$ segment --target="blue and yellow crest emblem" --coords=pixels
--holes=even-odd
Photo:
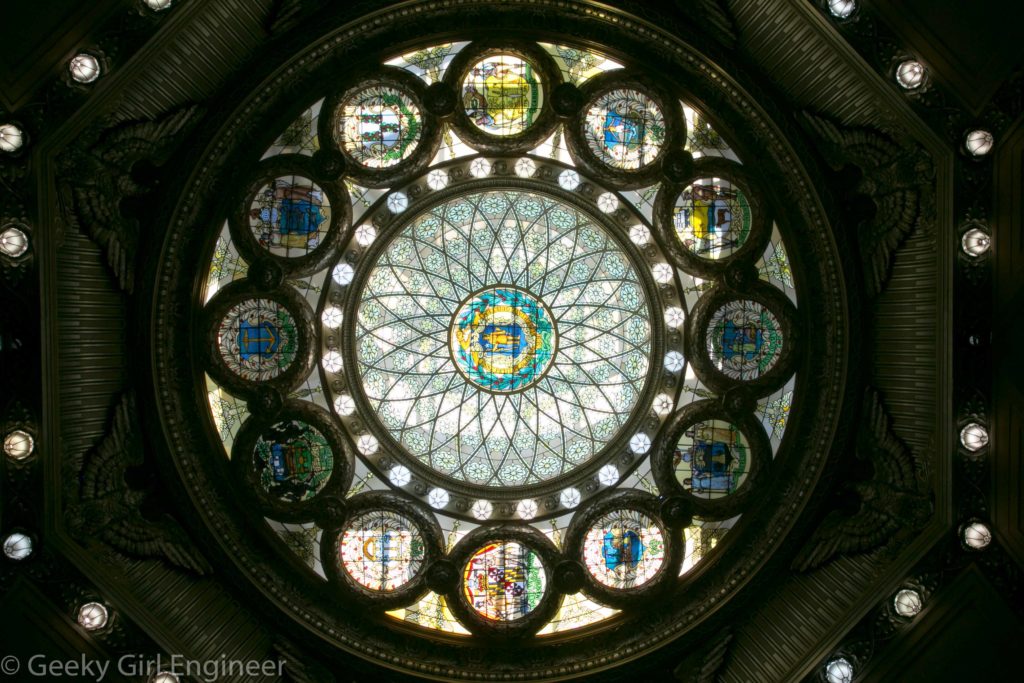
[[[529,386],[543,375],[552,361],[556,345],[556,332],[551,314],[541,302],[522,290],[499,287],[479,292],[462,305],[453,320],[450,340],[453,357],[458,368],[473,383],[487,390],[503,392],[514,392]]]

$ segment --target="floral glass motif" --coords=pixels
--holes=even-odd
[[[381,169],[394,166],[410,156],[418,146],[422,133],[422,116],[418,107],[407,93],[395,87],[378,84],[358,90],[346,98],[339,106],[335,134],[344,150],[360,165],[373,169]]]
[[[758,302],[747,300],[734,300],[723,305],[712,314],[707,331],[706,345],[713,364],[723,373],[730,378],[743,381],[755,380],[772,369],[780,357],[784,341],[778,320],[767,308]]]
[[[546,590],[546,574],[539,556],[528,547],[517,542],[500,541],[483,546],[473,554],[463,570],[463,592],[470,606],[484,618],[495,621],[513,621],[524,617],[536,609]]]
[[[651,98],[639,91],[631,89],[616,89],[600,95],[587,111],[584,126],[584,137],[591,151],[603,162],[612,168],[626,170],[637,170],[653,162],[660,154],[666,135],[666,122],[662,111]]]
[[[687,186],[678,197],[675,204],[673,221],[676,235],[680,242],[688,251],[701,258],[712,260],[727,258],[745,244],[750,234],[752,214],[749,202],[742,190],[725,179],[717,178],[702,178]]]
[[[390,241],[370,271],[359,303],[356,328],[358,368],[369,403],[393,438],[424,465],[453,479],[486,486],[520,486],[554,479],[590,460],[622,427],[641,394],[648,366],[651,340],[650,308],[635,267],[613,238],[588,216],[550,196],[515,190],[476,192],[456,197],[416,217]],[[516,391],[497,392],[483,385],[500,380],[503,375],[479,373],[472,382],[452,354],[452,328],[460,325],[459,311],[465,301],[480,301],[479,292],[522,291],[520,302],[535,301],[533,325],[552,326],[552,341],[541,341],[535,364]],[[550,360],[543,357],[554,344],[557,329],[557,345]]]
[[[288,420],[276,423],[264,431],[256,442],[253,459],[258,475],[260,486],[270,495],[286,502],[300,502],[311,499],[325,486],[333,471],[333,453],[329,443],[321,432],[307,423],[297,420]]]
[[[246,381],[259,382],[270,380],[284,373],[296,360],[298,344],[298,332],[295,320],[284,306],[272,300],[264,299],[247,299],[231,307],[218,327],[218,349],[221,357],[228,369]]]
[[[319,245],[330,226],[331,209],[329,200],[321,187],[308,178],[296,174],[276,178],[261,187],[252,201],[249,211],[249,224],[253,234],[263,248],[276,255],[284,257],[294,257],[303,256],[312,251]]]
[[[400,588],[414,579],[422,568],[425,556],[424,540],[415,525],[403,515],[389,510],[374,510],[357,516],[349,522],[339,539],[338,555],[341,568],[357,583],[373,591],[390,592]]]
[[[642,586],[654,578],[664,564],[666,551],[663,531],[648,515],[635,510],[623,509],[604,515],[591,526],[586,535],[583,548],[584,562],[590,574],[601,584],[618,589],[627,589]]]
[[[524,388],[539,379],[551,364],[556,344],[556,332],[551,314],[536,298],[521,290],[498,286],[476,294],[461,306],[454,318],[451,333],[451,347],[456,366],[471,382],[486,389],[497,391],[512,392]]]
[[[733,493],[742,485],[749,473],[749,443],[741,431],[732,422],[710,419],[695,423],[686,429],[678,441],[673,456],[673,466],[677,481],[694,496],[711,500],[721,498]]]
[[[517,56],[509,54],[496,54],[487,57],[474,65],[464,79],[462,89],[463,106],[469,119],[480,129],[492,135],[505,136],[521,133],[532,125],[540,113],[543,103],[543,94],[541,78],[533,65]]]

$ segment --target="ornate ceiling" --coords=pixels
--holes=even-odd
[[[846,17],[831,3],[698,0],[663,4],[543,0],[329,4],[318,0],[115,2],[40,17],[12,48],[0,123],[21,131],[21,147],[0,153],[3,227],[22,231],[0,254],[8,312],[0,331],[5,393],[2,498],[4,645],[19,665],[80,655],[121,668],[104,680],[148,680],[144,664],[256,662],[265,669],[226,673],[217,680],[723,680],[842,680],[841,658],[860,680],[999,676],[1021,631],[1018,413],[1022,384],[1018,365],[992,361],[1018,328],[1020,261],[1010,236],[1020,229],[1021,57],[1002,42],[995,61],[941,47],[956,28],[914,10],[859,6]],[[81,84],[62,65],[82,50],[93,56],[100,76]],[[905,90],[893,79],[902,62],[925,64],[923,85]],[[994,150],[973,156],[965,146],[970,130],[990,131]],[[950,657],[953,642],[973,650],[969,666]],[[983,63],[986,79],[964,77]]]

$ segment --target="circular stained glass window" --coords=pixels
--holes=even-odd
[[[676,444],[673,459],[674,474],[680,485],[694,496],[706,499],[717,499],[731,494],[741,487],[750,472],[750,446],[746,438],[736,425],[722,420],[710,419],[696,422],[686,429]]]
[[[778,320],[763,304],[748,300],[735,300],[728,302],[713,312],[707,329],[706,346],[712,362],[723,374],[735,380],[746,381],[757,379],[773,368],[780,357],[784,341]]]
[[[464,596],[471,608],[485,619],[504,622],[517,620],[528,615],[540,604],[547,587],[547,577],[540,556],[526,545],[511,541],[498,541],[484,546],[473,553],[463,570],[462,585]]]
[[[466,115],[477,128],[491,135],[502,136],[515,135],[524,131],[534,123],[539,115],[543,104],[543,93],[541,77],[534,65],[518,56],[510,54],[493,54],[471,66],[462,84],[462,99]]]
[[[392,437],[429,468],[455,479],[489,487],[526,485],[551,480],[585,463],[618,433],[635,407],[646,377],[651,347],[651,313],[641,278],[624,250],[593,217],[552,196],[528,191],[502,190],[475,192],[453,198],[417,216],[380,252],[362,291],[356,328],[358,366],[367,399]]]
[[[333,455],[331,447],[324,435],[313,426],[297,420],[289,420],[276,423],[264,431],[256,442],[253,454],[253,462],[258,474],[259,485],[269,495],[282,501],[297,503],[308,500],[320,492],[330,478],[333,467]]]
[[[752,210],[748,199],[739,187],[722,178],[703,178],[694,181],[681,192],[676,201],[673,212],[673,224],[677,238],[684,248],[696,256],[704,259],[715,260],[727,258],[743,246],[750,235],[752,223]]]
[[[601,95],[590,105],[585,118],[584,137],[591,151],[599,160],[616,169],[635,170],[647,166],[659,156],[666,138],[666,122],[662,111],[651,97],[635,89],[615,89]]]
[[[296,361],[299,336],[295,319],[285,306],[273,300],[258,298],[244,300],[230,308],[219,324],[217,334],[217,346],[220,356],[228,370],[245,380],[259,382],[270,380],[282,374]]]
[[[338,540],[338,550],[341,566],[347,575],[358,584],[373,591],[390,592],[405,586],[417,576],[422,569],[425,556],[425,542],[415,524],[402,514],[387,510],[374,510],[359,515],[351,520]]]
[[[451,34],[453,42],[379,57],[359,81],[309,80],[308,107],[284,132],[300,130],[297,146],[272,145],[253,169],[238,172],[228,216],[194,289],[208,294],[202,335],[210,419],[225,449],[175,448],[184,461],[231,454],[231,468],[253,508],[232,516],[280,536],[279,550],[327,580],[328,590],[314,588],[304,612],[345,638],[352,601],[402,625],[407,652],[448,652],[432,632],[479,636],[453,644],[475,657],[500,639],[555,638],[617,618],[587,634],[635,642],[652,600],[689,601],[691,587],[718,570],[693,572],[746,512],[750,495],[777,485],[769,470],[782,441],[794,393],[797,297],[782,236],[797,228],[810,241],[814,231],[777,223],[754,169],[712,128],[723,112],[696,112],[683,89],[590,49],[529,41],[474,41]],[[170,333],[159,342],[165,367],[177,364]]]
[[[396,87],[379,84],[369,86],[350,93],[339,105],[335,136],[345,152],[359,164],[367,168],[380,169],[394,166],[413,154],[421,139],[423,123],[420,110],[409,94]]]
[[[583,549],[585,565],[592,576],[601,584],[617,589],[628,589],[642,586],[654,578],[665,564],[666,550],[663,530],[652,518],[642,512],[627,509],[614,511],[598,519],[587,532]]]
[[[557,332],[552,314],[538,298],[522,290],[503,287],[492,287],[469,297],[457,310],[450,327],[450,345],[455,365],[470,382],[482,388],[502,392],[513,392],[524,388],[539,380],[551,365],[557,346]]]
[[[286,257],[304,256],[319,246],[330,226],[331,210],[329,199],[321,187],[308,178],[300,175],[289,175],[276,178],[259,189],[249,205],[249,227],[260,246],[277,256]]]

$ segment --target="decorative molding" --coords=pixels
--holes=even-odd
[[[116,407],[108,434],[82,459],[80,471],[80,490],[78,503],[69,505],[66,514],[70,532],[82,541],[97,537],[119,551],[132,556],[162,559],[178,567],[203,575],[213,570],[175,520],[166,514],[154,520],[146,519],[140,510],[148,494],[131,488],[124,477],[128,470],[145,464],[134,391],[124,393]]]
[[[793,569],[804,571],[821,566],[838,555],[862,553],[879,548],[897,549],[926,524],[934,509],[930,497],[930,470],[927,460],[916,456],[892,431],[890,418],[878,393],[873,389],[868,389],[864,401],[860,432],[857,439],[856,457],[870,462],[874,471],[872,479],[849,486],[860,498],[860,509],[852,516],[835,510],[826,516],[793,562]]]
[[[868,197],[874,206],[874,215],[860,226],[857,232],[865,281],[870,295],[878,295],[884,290],[891,274],[891,267],[895,252],[909,235],[934,216],[934,166],[926,152],[915,143],[900,143],[887,134],[875,128],[842,126],[822,116],[806,111],[801,115],[801,122],[810,134],[825,142],[821,150],[827,163],[837,171],[850,162],[860,168],[863,175],[854,192]]]

